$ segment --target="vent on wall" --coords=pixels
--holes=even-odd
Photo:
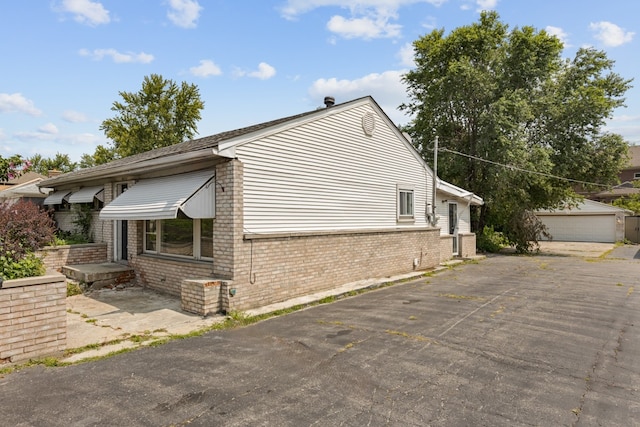
[[[363,115],[362,120],[362,126],[364,133],[368,136],[372,136],[375,129],[375,117],[373,113],[372,112],[368,112]]]

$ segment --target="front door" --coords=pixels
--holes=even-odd
[[[453,236],[452,241],[452,253],[454,256],[458,255],[458,224],[457,207],[457,203],[449,203],[448,208],[448,216],[449,230],[449,234]]]
[[[115,260],[118,262],[128,262],[128,221],[124,220],[119,220],[115,222],[115,240],[114,244],[115,254]],[[120,195],[126,191],[129,185],[125,184],[118,184],[116,187],[116,197]]]

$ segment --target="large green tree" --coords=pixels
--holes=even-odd
[[[31,165],[30,170],[41,174],[47,176],[49,172],[55,170],[65,173],[73,171],[78,167],[77,163],[71,161],[68,154],[56,153],[55,157],[51,158],[44,158],[39,154],[32,156],[29,160]]]
[[[438,172],[442,178],[482,196],[486,204],[475,214],[478,228],[489,225],[504,232],[519,251],[529,251],[537,241],[540,231],[539,222],[529,213],[537,209],[555,208],[567,201],[577,200],[573,190],[578,182],[609,184],[617,182],[617,173],[627,158],[627,145],[620,135],[603,132],[604,123],[620,105],[631,82],[610,71],[614,64],[603,52],[590,48],[580,48],[571,60],[562,58],[563,45],[555,36],[528,26],[509,30],[495,12],[483,12],[478,22],[455,29],[445,36],[443,29],[433,31],[413,42],[416,68],[403,75],[410,101],[401,108],[412,113],[414,118],[407,130],[427,161],[432,161],[434,137],[439,136]]]
[[[123,100],[114,102],[111,110],[116,112],[116,116],[103,121],[100,128],[112,142],[110,147],[99,146],[93,156],[83,156],[82,165],[100,164],[112,160],[179,143],[192,138],[197,134],[197,123],[201,118],[201,110],[205,107],[197,86],[183,82],[179,85],[173,81],[156,74],[144,77],[141,90],[135,93],[129,92],[118,92]]]

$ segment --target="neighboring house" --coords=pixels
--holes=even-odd
[[[621,170],[619,174],[620,182],[624,182],[636,180],[640,179],[640,145],[631,145],[628,150],[629,156],[629,163],[626,167]]]
[[[632,212],[618,207],[586,199],[575,207],[552,211],[537,211],[536,215],[547,228],[551,235],[553,240],[560,241],[593,242],[599,242],[612,243],[624,240],[625,236],[625,217],[631,215]]]
[[[56,189],[48,201],[57,206],[73,205],[75,195],[82,195],[82,200],[101,194],[104,204],[94,225],[95,241],[108,243],[109,260],[134,267],[139,284],[184,297],[186,283],[193,279],[213,283],[218,279],[227,285],[220,293],[222,310],[245,309],[262,306],[361,280],[386,277],[431,268],[456,254],[465,257],[475,255],[475,236],[469,229],[469,206],[483,203],[478,196],[439,180],[436,199],[437,223],[432,216],[434,174],[413,147],[370,96],[335,105],[329,97],[326,108],[178,144],[47,179],[41,185]]]
[[[49,192],[51,189],[38,187],[38,184],[47,177],[33,172],[27,172],[27,173],[17,178],[4,182],[0,186],[0,203],[5,202],[14,203],[19,200],[27,200],[39,205],[42,205]]]

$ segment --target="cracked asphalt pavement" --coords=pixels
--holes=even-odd
[[[31,367],[0,377],[0,424],[10,426],[366,426],[396,425],[405,426],[632,426],[640,424],[640,263],[631,259],[499,255],[474,263],[465,264],[428,277],[324,304],[239,329],[213,332],[96,361],[58,368]]]

